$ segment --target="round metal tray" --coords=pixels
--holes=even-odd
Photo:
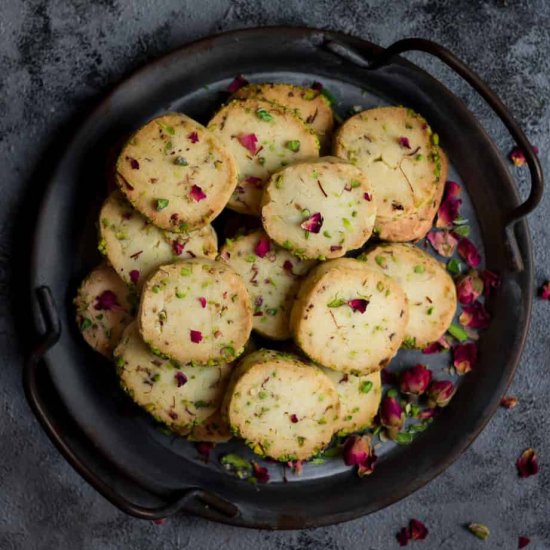
[[[423,40],[402,41],[386,51],[365,41],[334,32],[297,28],[265,28],[227,33],[193,43],[146,66],[116,88],[82,124],[67,147],[48,186],[37,223],[30,274],[33,297],[33,314],[40,340],[25,369],[25,389],[31,406],[49,435],[68,461],[102,494],[125,512],[148,519],[165,516],[179,509],[231,524],[268,528],[298,528],[329,524],[368,514],[411,493],[439,474],[464,451],[492,416],[516,369],[528,327],[533,293],[531,245],[526,221],[516,221],[535,207],[542,191],[540,168],[529,144],[502,104],[479,79],[444,48]],[[182,111],[204,123],[227,96],[224,91],[234,76],[241,73],[252,81],[321,82],[337,97],[336,111],[345,116],[352,106],[369,107],[382,104],[404,104],[423,114],[437,131],[452,164],[451,178],[461,181],[467,191],[465,214],[473,221],[473,239],[483,249],[487,267],[502,274],[502,287],[488,305],[494,320],[479,342],[480,360],[475,370],[462,379],[455,398],[428,430],[407,447],[390,447],[381,457],[374,474],[361,480],[338,459],[319,466],[306,465],[302,476],[283,476],[280,465],[270,465],[272,482],[256,486],[234,478],[214,459],[205,464],[189,442],[165,434],[120,391],[112,365],[87,348],[75,327],[72,300],[81,278],[99,261],[95,220],[107,191],[107,170],[113,151],[128,133],[163,110]],[[393,54],[417,48],[434,54],[465,77],[484,96],[526,151],[534,182],[530,198],[521,207],[513,180],[495,145],[462,102],[428,74]],[[400,352],[396,364],[414,361],[418,352]],[[227,449],[241,445],[232,441]]]

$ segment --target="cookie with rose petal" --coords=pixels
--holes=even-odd
[[[266,187],[262,200],[262,222],[267,233],[277,243],[299,257],[311,259],[324,259],[341,257],[349,250],[360,248],[371,237],[376,214],[376,207],[369,181],[359,169],[348,162],[332,157],[324,157],[314,161],[295,164],[282,169],[271,177]]]
[[[244,280],[247,286],[253,310],[253,328],[261,335],[278,340],[290,338],[289,322],[290,310],[304,275],[312,268],[315,262],[307,260],[301,260],[269,239],[266,233],[260,230],[234,239],[228,239],[221,250],[221,256]]]
[[[323,366],[342,372],[359,376],[373,373],[385,367],[397,352],[404,338],[408,319],[408,305],[405,293],[394,280],[357,260],[349,258],[342,258],[322,263],[309,272],[301,287],[291,312],[290,325],[294,340],[306,355]]]
[[[209,122],[208,128],[226,148],[236,161],[239,181],[228,203],[227,207],[242,213],[260,215],[260,203],[265,183],[271,174],[282,167],[306,159],[319,157],[319,141],[314,132],[292,111],[278,104],[261,99],[241,99],[232,101],[220,109]]]
[[[296,113],[302,120],[312,128],[319,138],[321,145],[324,146],[328,144],[334,123],[333,113],[328,99],[323,95],[321,90],[283,83],[260,83],[244,85],[231,97],[240,99],[255,98],[261,98],[284,106]]]
[[[423,348],[443,336],[452,322],[457,306],[456,288],[452,278],[443,264],[421,249],[411,244],[403,243],[379,244],[368,252],[361,255],[358,259],[364,261],[368,267],[387,275],[398,283],[407,295],[409,306],[409,318],[406,330],[405,341],[409,347]]]
[[[231,365],[226,364],[218,366],[183,366],[171,360],[162,358],[154,354],[142,340],[136,323],[132,323],[125,330],[121,340],[114,353],[118,375],[123,388],[135,402],[149,412],[157,421],[161,422],[180,435],[187,435],[208,421],[217,411],[223,398],[231,370]]]
[[[143,287],[137,318],[141,335],[147,344],[156,352],[169,357],[183,364],[217,364],[230,362],[241,354],[250,334],[252,326],[252,311],[249,295],[244,281],[226,262],[195,258],[161,266],[155,271]]]
[[[99,219],[100,249],[123,280],[128,284],[135,284],[140,290],[149,275],[159,266],[173,261],[198,257],[216,258],[217,252],[217,236],[211,224],[187,233],[176,233],[163,230],[154,225],[136,210],[131,205],[120,192],[116,191],[107,198],[102,207]]]
[[[441,184],[446,179],[446,164],[442,159],[438,135],[433,132],[425,119],[410,109],[402,107],[380,107],[361,112],[348,119],[337,131],[333,145],[334,154],[351,162],[363,171],[372,186],[377,208],[376,228],[381,238],[412,240],[416,238],[420,230],[413,227],[406,231],[412,220],[429,217],[434,203],[440,201]],[[406,220],[403,227],[391,227],[400,220]]]
[[[108,264],[101,264],[90,273],[83,281],[74,300],[76,308],[78,326],[86,342],[95,350],[107,357],[111,357],[113,350],[117,344],[125,327],[133,320],[135,299],[134,295],[126,284]]]
[[[222,412],[228,420],[234,434],[244,439],[246,444],[257,454],[281,461],[308,459],[322,450],[330,441],[337,427],[340,408],[338,394],[332,382],[314,365],[304,361],[295,355],[267,350],[259,350],[244,358],[233,373],[222,406]]]
[[[121,190],[132,205],[154,224],[163,229],[175,232],[186,232],[204,227],[220,214],[237,185],[237,168],[230,152],[217,138],[202,125],[181,113],[167,113],[150,121],[133,134],[122,150],[116,164],[116,181]]]

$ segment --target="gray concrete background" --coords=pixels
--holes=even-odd
[[[404,36],[428,37],[448,46],[486,78],[519,120],[534,144],[539,146],[545,170],[549,174],[550,86],[550,1],[448,1],[332,1],[160,0],[28,0],[1,0],[0,5],[0,445],[0,549],[112,549],[181,548],[242,550],[251,549],[378,549],[398,547],[394,535],[412,516],[424,520],[430,531],[427,541],[412,544],[427,549],[516,548],[518,534],[531,536],[531,548],[550,548],[550,416],[548,412],[550,332],[550,303],[535,302],[532,326],[522,362],[511,390],[521,401],[514,411],[501,410],[464,456],[427,487],[397,504],[372,516],[333,527],[299,532],[273,533],[233,528],[183,516],[172,518],[163,527],[125,517],[95,493],[57,454],[29,412],[20,385],[22,356],[9,310],[10,279],[16,255],[27,252],[13,248],[15,219],[26,216],[23,197],[41,191],[44,181],[36,167],[52,139],[62,134],[121,79],[149,60],[198,37],[230,29],[269,24],[305,25],[341,30],[386,45]],[[504,152],[511,148],[510,138],[481,101],[469,89],[441,65],[423,57],[414,57],[466,101]],[[547,193],[539,210],[529,218],[535,246],[537,285],[550,276],[550,197]],[[540,456],[541,474],[526,480],[518,480],[513,462],[524,447],[533,446]],[[464,530],[463,524],[473,521],[487,524],[493,534],[484,544]],[[520,174],[521,191],[528,189],[524,171]]]

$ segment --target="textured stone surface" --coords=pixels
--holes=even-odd
[[[0,190],[0,549],[90,549],[141,548],[254,549],[377,549],[398,547],[393,534],[413,516],[426,521],[431,533],[421,548],[453,549],[474,548],[482,544],[462,528],[470,520],[487,524],[493,533],[483,548],[516,548],[518,534],[531,536],[533,548],[550,548],[550,417],[547,406],[549,393],[550,303],[535,302],[532,326],[520,369],[510,391],[520,397],[520,405],[512,411],[500,410],[466,454],[427,487],[394,506],[363,519],[328,528],[300,532],[276,533],[237,529],[179,515],[160,526],[127,518],[108,504],[68,467],[44,436],[26,406],[20,383],[23,349],[18,347],[9,304],[11,272],[18,255],[27,253],[14,247],[16,218],[25,219],[23,198],[41,190],[48,167],[47,155],[52,138],[61,138],[111,86],[148,60],[196,38],[224,30],[267,24],[305,25],[337,29],[367,38],[384,46],[404,36],[423,36],[447,45],[481,73],[519,119],[533,143],[539,146],[544,167],[549,172],[550,86],[550,4],[545,0],[476,2],[469,0],[439,1],[299,1],[146,0],[131,2],[120,0],[3,0],[0,4]],[[464,98],[503,150],[511,148],[510,138],[481,100],[447,70],[421,56],[412,56]],[[550,276],[550,194],[546,194],[540,209],[529,219],[535,246],[537,285]],[[525,446],[534,446],[540,454],[541,474],[526,480],[518,480],[513,462]],[[523,194],[529,188],[523,171],[520,184]]]

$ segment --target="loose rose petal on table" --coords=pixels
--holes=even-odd
[[[550,281],[548,282],[547,282],[541,287],[540,294],[541,299],[546,300],[550,300]]]
[[[517,460],[516,465],[518,472],[520,478],[524,478],[529,477],[538,473],[539,469],[538,458],[534,449],[530,448],[523,451],[523,452]]]
[[[524,548],[530,544],[530,540],[528,537],[524,536],[519,536],[518,539],[518,549],[520,549]]]
[[[505,396],[501,399],[500,404],[500,406],[507,409],[511,409],[517,406],[518,402],[518,399],[514,396]]]
[[[424,540],[428,534],[428,530],[423,522],[416,519],[411,519],[409,523],[409,528],[412,540]]]

